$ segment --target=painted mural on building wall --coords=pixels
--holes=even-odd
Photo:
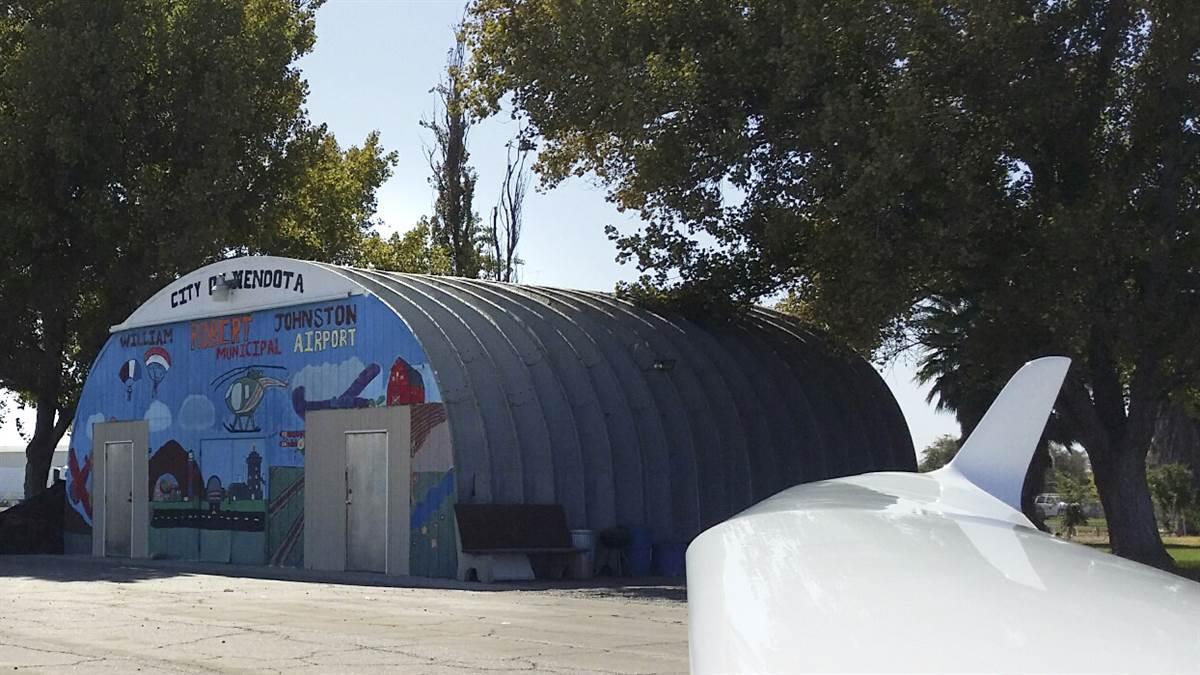
[[[151,555],[252,564],[301,565],[303,552],[304,423],[310,411],[401,405],[412,405],[412,573],[436,576],[454,575],[455,540],[451,512],[455,482],[448,424],[432,370],[419,344],[393,312],[371,296],[358,296],[340,300],[124,331],[113,335],[91,372],[79,405],[68,460],[68,515],[77,533],[89,533],[92,521],[91,426],[102,421],[147,420],[150,435],[148,495],[151,501],[150,549]]]

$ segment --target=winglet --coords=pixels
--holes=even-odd
[[[1022,488],[1028,468],[1071,362],[1067,357],[1045,357],[1028,362],[1010,379],[951,463],[941,471],[954,471],[973,484],[1019,511]]]

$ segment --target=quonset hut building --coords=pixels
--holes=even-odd
[[[71,437],[67,499],[66,551],[110,556],[159,557],[451,577],[457,568],[453,503],[562,504],[570,527],[597,530],[613,526],[648,528],[655,541],[681,542],[781,489],[803,482],[869,471],[915,469],[913,446],[901,412],[882,380],[866,362],[834,351],[787,316],[761,309],[731,324],[655,314],[607,294],[355,269],[272,257],[227,259],[192,272],[161,290],[113,330],[85,383]]]

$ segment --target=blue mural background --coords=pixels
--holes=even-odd
[[[150,436],[151,555],[254,564],[302,565],[304,416],[313,409],[413,405],[413,573],[452,577],[454,541],[449,505],[453,500],[453,462],[447,423],[435,377],[417,340],[393,311],[371,295],[336,300],[115,332],[91,369],[78,406],[69,453],[68,508],[82,523],[76,533],[87,534],[91,525],[91,426],[102,421],[147,420]]]

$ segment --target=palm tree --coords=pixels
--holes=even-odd
[[[917,372],[917,379],[923,384],[932,385],[926,401],[936,404],[937,409],[953,413],[961,428],[963,441],[978,424],[1006,381],[1019,364],[1006,363],[1005,358],[1011,351],[993,349],[996,344],[1005,344],[1010,326],[989,319],[977,306],[963,299],[939,297],[921,307],[918,312],[916,341],[923,349]],[[1034,505],[1036,494],[1041,491],[1046,471],[1051,464],[1047,440],[1054,435],[1058,425],[1052,425],[1034,455],[1022,492],[1022,511],[1041,529],[1047,529]]]

